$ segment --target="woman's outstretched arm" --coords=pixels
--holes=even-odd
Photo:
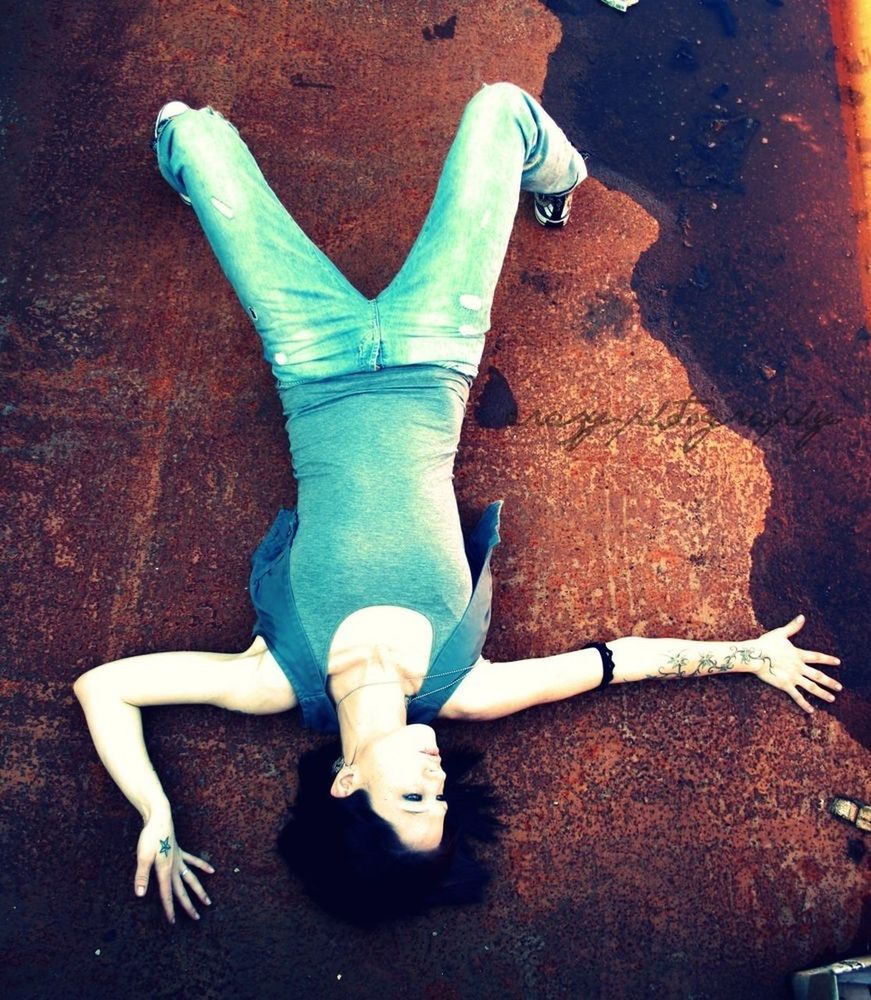
[[[811,664],[840,665],[838,657],[794,647],[789,638],[802,628],[805,616],[799,615],[786,625],[770,631],[754,640],[737,642],[701,641],[664,638],[623,637],[606,643],[613,653],[614,671],[612,684],[651,679],[702,677],[732,673],[753,673],[761,680],[789,694],[805,712],[814,712],[803,691],[832,702],[841,685]],[[440,712],[441,717],[475,720],[495,719],[538,704],[565,699],[597,688],[603,677],[601,656],[593,647],[545,657],[498,664],[482,659],[463,680]]]
[[[149,759],[143,735],[140,707],[150,705],[189,703],[205,703],[247,713],[266,714],[284,711],[296,706],[296,696],[286,678],[259,636],[248,650],[235,654],[188,652],[170,652],[138,656],[107,663],[85,673],[75,681],[74,690],[82,706],[99,757],[125,796],[143,817],[143,827],[138,846],[134,890],[139,897],[146,893],[150,871],[154,865],[167,918],[174,923],[174,895],[191,918],[199,919],[187,890],[208,905],[208,897],[190,866],[209,872],[213,870],[206,862],[181,850],[175,840],[170,805]]]

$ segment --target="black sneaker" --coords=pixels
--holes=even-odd
[[[533,193],[535,218],[542,226],[558,228],[566,225],[571,211],[572,191],[560,194],[553,194]]]

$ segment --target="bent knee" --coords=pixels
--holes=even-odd
[[[476,128],[507,128],[512,122],[518,125],[528,142],[535,142],[535,123],[529,95],[517,85],[505,80],[491,84],[486,84],[469,100],[464,113],[464,121]]]
[[[172,118],[167,127],[172,127],[175,141],[181,140],[186,146],[201,142],[208,144],[214,143],[216,137],[223,137],[230,129],[238,135],[238,130],[225,118],[218,112],[208,106],[200,109],[192,109]]]
[[[476,94],[469,100],[469,106],[503,109],[507,109],[513,112],[526,107],[527,96],[524,90],[514,83],[507,81],[499,81],[491,84],[483,84]]]

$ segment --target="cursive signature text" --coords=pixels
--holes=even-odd
[[[682,399],[668,400],[658,405],[638,406],[626,416],[619,416],[601,409],[586,409],[570,414],[553,411],[546,413],[537,408],[514,426],[562,427],[570,428],[570,433],[556,442],[570,452],[597,433],[605,445],[611,444],[632,427],[643,427],[657,434],[672,431],[683,431],[682,451],[689,453],[718,427],[732,425],[748,428],[758,441],[777,427],[783,427],[796,435],[792,447],[798,452],[825,427],[840,423],[842,419],[812,401],[801,410],[788,405],[780,409],[768,411],[737,408],[722,418],[715,416],[697,395],[693,393]]]

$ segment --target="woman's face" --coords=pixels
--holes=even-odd
[[[410,850],[433,850],[441,843],[447,805],[443,798],[446,775],[442,768],[434,730],[427,725],[413,724],[401,728],[367,743],[359,752],[353,766],[354,780],[344,782],[341,771],[333,784],[333,794],[348,794],[361,788],[368,793],[372,810],[392,825],[399,838]]]

